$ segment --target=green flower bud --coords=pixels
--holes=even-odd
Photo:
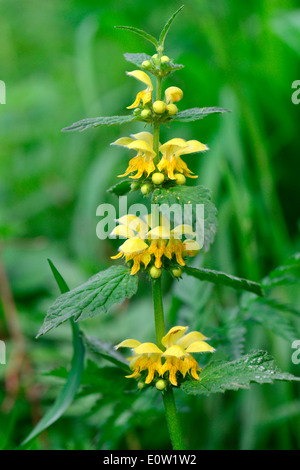
[[[165,178],[163,174],[158,172],[157,172],[152,175],[152,181],[155,185],[159,185],[162,184]]]
[[[176,278],[181,276],[182,275],[182,271],[181,268],[177,267],[173,267],[171,271],[174,277],[176,277]]]
[[[131,185],[131,190],[134,191],[138,190],[140,186],[139,182],[138,181],[134,181]]]
[[[154,266],[153,265],[150,269],[150,275],[153,279],[157,279],[160,278],[161,274],[161,269],[157,268]]]
[[[180,173],[176,173],[178,174],[175,174],[176,182],[176,184],[180,185],[184,185],[186,183],[186,179],[184,175]]]
[[[158,100],[153,103],[153,111],[157,114],[164,114],[166,110],[166,104],[162,101]]]
[[[169,115],[173,116],[177,114],[178,110],[177,106],[174,104],[168,104],[166,107],[166,109]]]
[[[167,386],[167,382],[165,380],[161,379],[156,382],[156,386],[157,390],[161,391],[165,390]]]
[[[140,390],[143,390],[141,389],[145,388],[146,385],[145,382],[141,381],[139,381],[137,385]]]
[[[144,119],[147,119],[151,117],[152,115],[151,111],[148,109],[143,109],[141,113],[141,117]]]
[[[152,57],[153,62],[155,65],[159,65],[160,63],[159,56],[158,54],[154,54]]]
[[[170,62],[170,58],[167,56],[162,56],[161,58],[161,62],[164,63]]]
[[[151,186],[147,183],[146,183],[141,186],[141,190],[142,194],[146,195],[150,192],[151,188]]]
[[[152,62],[151,64],[150,60],[146,60],[142,62],[142,68],[146,69],[148,70],[152,68]]]

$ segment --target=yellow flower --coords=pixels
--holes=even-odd
[[[200,248],[197,242],[193,239],[196,235],[191,226],[186,224],[178,225],[172,230],[171,230],[169,221],[164,217],[160,215],[160,225],[155,225],[152,221],[151,215],[145,217],[145,221],[134,215],[126,215],[118,220],[119,224],[111,233],[111,237],[119,236],[127,239],[119,248],[119,254],[111,258],[116,259],[124,257],[126,262],[133,261],[131,272],[132,275],[136,274],[140,269],[141,262],[146,269],[150,262],[153,254],[154,258],[154,264],[156,268],[160,269],[162,265],[163,255],[170,260],[175,256],[177,263],[182,266],[186,266],[182,256],[194,256],[199,252]],[[185,237],[184,241],[181,240]]]
[[[207,146],[196,140],[185,141],[184,139],[175,138],[161,145],[159,149],[162,154],[162,158],[157,166],[158,170],[161,171],[165,170],[167,174],[170,179],[174,180],[177,178],[174,174],[175,171],[183,174],[188,177],[192,178],[196,178],[199,176],[192,175],[192,173],[188,168],[186,164],[180,157],[182,155],[201,152],[208,150]]]
[[[139,106],[141,100],[143,102],[143,106],[150,101],[151,101],[152,96],[153,86],[150,78],[145,72],[138,70],[136,70],[131,72],[127,72],[127,75],[131,76],[142,82],[147,85],[146,89],[138,93],[135,100],[132,105],[128,106],[127,109],[131,109],[136,108]]]
[[[131,275],[136,274],[140,269],[140,264],[143,263],[146,269],[151,260],[151,256],[147,251],[149,247],[147,243],[144,242],[148,229],[148,225],[135,215],[126,215],[117,220],[119,224],[110,234],[111,237],[119,236],[127,239],[119,248],[119,254],[110,258],[115,259],[125,257],[125,262],[134,261],[131,270]]]
[[[174,86],[167,88],[165,91],[165,95],[166,103],[168,104],[180,101],[181,100],[183,96],[183,92],[180,88]]]
[[[148,176],[155,170],[155,166],[153,160],[156,154],[153,150],[153,137],[151,133],[147,132],[141,132],[128,137],[123,137],[119,139],[112,143],[112,145],[116,145],[126,147],[126,148],[135,150],[138,152],[136,156],[129,161],[129,165],[125,173],[117,176],[121,177],[129,175],[128,174],[136,172],[135,175],[130,176],[130,178],[137,179],[141,177],[145,174]]]
[[[130,367],[133,372],[128,378],[139,378],[143,372],[148,372],[144,383],[148,384],[152,382],[154,378],[163,377],[166,373],[173,387],[178,385],[177,379],[182,378],[176,374],[179,372],[184,379],[188,373],[196,380],[199,380],[198,372],[200,371],[198,364],[190,353],[214,352],[214,348],[204,341],[206,338],[202,333],[194,331],[188,334],[185,334],[188,328],[181,326],[177,326],[170,329],[168,333],[162,338],[163,352],[158,346],[153,343],[142,343],[133,339],[128,339],[122,342],[114,348],[118,349],[122,347],[130,348],[134,351],[134,356],[129,358],[130,362]]]

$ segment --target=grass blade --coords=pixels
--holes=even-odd
[[[21,444],[19,449],[27,447],[30,442],[42,432],[44,431],[60,418],[72,402],[79,386],[81,381],[82,374],[84,367],[84,347],[79,328],[77,324],[71,319],[71,323],[73,338],[73,356],[71,364],[71,368],[65,386],[53,405],[46,413],[36,426]],[[61,293],[66,293],[69,289],[65,281],[50,260],[48,260],[52,272],[61,292]]]

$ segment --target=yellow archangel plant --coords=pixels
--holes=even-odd
[[[137,380],[137,387],[157,389],[161,392],[170,436],[174,449],[185,449],[173,393],[175,387],[193,395],[247,387],[251,381],[266,382],[273,380],[298,380],[289,374],[281,374],[273,367],[265,368],[263,361],[270,365],[270,359],[259,351],[238,360],[238,367],[232,362],[213,361],[206,367],[210,354],[216,350],[206,342],[207,336],[197,331],[187,332],[188,326],[173,326],[166,333],[162,294],[162,277],[167,280],[168,274],[180,281],[183,274],[199,279],[229,286],[263,296],[262,287],[257,283],[215,271],[188,265],[190,257],[194,257],[200,250],[206,251],[213,240],[216,229],[216,210],[210,198],[210,192],[202,186],[193,184],[197,176],[188,167],[185,159],[188,155],[206,152],[209,147],[197,140],[188,140],[172,135],[164,143],[160,134],[161,126],[166,125],[168,130],[173,121],[184,122],[197,121],[210,114],[226,112],[221,108],[193,108],[180,111],[176,105],[183,99],[183,91],[176,86],[168,86],[163,93],[162,87],[164,80],[182,67],[164,54],[165,38],[173,21],[181,10],[182,6],[172,16],[163,29],[158,40],[151,35],[133,27],[121,27],[141,36],[155,46],[157,52],[152,56],[141,54],[125,54],[125,58],[139,69],[127,73],[147,87],[138,92],[134,101],[127,109],[132,110],[131,115],[93,118],[80,121],[63,130],[68,131],[81,130],[102,125],[122,124],[131,122],[142,123],[144,127],[143,131],[127,137],[121,137],[112,144],[134,152],[124,173],[118,176],[126,178],[108,190],[118,196],[136,191],[145,203],[139,212],[120,214],[110,236],[124,239],[117,254],[111,258],[125,260],[126,266],[116,264],[97,274],[85,283],[71,291],[50,262],[51,268],[62,294],[51,307],[39,332],[38,337],[70,318],[73,332],[74,356],[70,373],[66,384],[59,399],[23,443],[27,443],[61,416],[76,393],[84,366],[84,344],[77,321],[108,310],[112,305],[130,298],[136,293],[139,275],[143,275],[151,281],[156,342],[141,342],[131,338],[120,342],[115,349],[129,348],[133,351],[127,362],[121,354],[108,347],[92,345],[92,350],[98,347],[100,355],[127,373],[128,378]],[[179,215],[172,212],[174,206],[179,206]],[[152,213],[153,206],[158,207],[156,214]],[[187,178],[191,178],[191,185],[186,185]],[[203,213],[197,210],[199,205],[204,209]],[[213,335],[210,341],[215,344],[216,339]],[[187,208],[182,218],[180,211]],[[151,213],[146,208],[151,204]],[[199,219],[203,219],[203,224],[198,224]]]

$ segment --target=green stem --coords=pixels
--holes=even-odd
[[[184,450],[185,448],[182,435],[178,416],[177,412],[172,388],[168,387],[163,393],[163,399],[168,427],[171,441],[174,450]],[[163,306],[161,283],[161,278],[158,279],[153,279],[152,282],[153,299],[154,307],[155,324],[156,336],[156,340],[158,347],[163,348],[161,341],[165,334],[165,330]]]
[[[164,317],[162,297],[161,282],[161,278],[157,279],[153,279],[152,282],[153,301],[154,305],[155,326],[156,334],[156,342],[159,348],[163,348],[161,341],[162,338],[165,334],[165,330]]]

